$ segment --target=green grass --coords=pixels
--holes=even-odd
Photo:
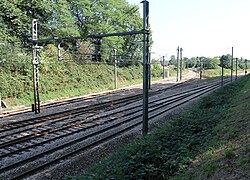
[[[46,102],[47,100],[56,99],[64,97],[77,96],[107,90],[114,89],[113,65],[103,64],[59,64],[53,61],[42,64],[39,69],[40,73],[40,98],[42,102]],[[30,66],[24,63],[16,66],[0,67],[1,72],[0,75],[0,91],[1,95],[9,107],[10,106],[23,104],[27,105],[32,103],[33,97],[32,70]],[[118,67],[118,87],[122,87],[134,84],[142,83],[142,65],[134,66],[124,67]],[[160,79],[162,71],[160,67],[154,65],[152,68],[152,75],[153,79]]]
[[[52,99],[57,99],[67,97],[78,96],[101,91],[114,89],[113,70],[113,65],[97,64],[86,64],[82,65],[62,64],[45,64],[41,66],[40,73],[40,96],[41,102],[45,102]],[[24,80],[21,80],[22,76],[17,74],[23,73],[18,70],[15,75],[8,73],[4,73],[0,74],[0,80],[3,79],[0,83],[0,88],[1,94],[8,106],[19,105],[28,105],[33,103],[32,75],[30,74],[31,69],[27,70],[29,73]],[[128,67],[118,67],[118,87],[123,87],[129,85],[135,84],[142,83],[142,66],[132,66]],[[156,66],[153,69],[153,79],[161,79],[161,69]]]
[[[248,144],[244,146],[244,148],[246,152],[250,152],[250,144]]]
[[[234,157],[235,153],[234,155],[234,152],[232,148],[229,148],[225,150],[224,155],[226,158],[230,158]]]
[[[242,156],[238,157],[237,162],[238,167],[239,166],[243,166],[244,165],[249,161],[247,157],[240,157]]]
[[[204,70],[202,76],[205,78],[209,78],[214,77],[221,76],[222,72],[221,68],[218,68],[214,69],[210,69]],[[231,74],[231,70],[229,69],[224,69],[224,75],[226,76],[230,76]],[[240,69],[239,68],[238,73],[244,73],[244,70]],[[234,69],[233,74],[235,76],[236,71]]]
[[[228,179],[232,173],[236,176],[236,179],[247,179],[250,173],[249,168],[249,151],[247,150],[249,146],[249,137],[250,123],[249,125],[250,113],[249,111],[250,107],[250,76],[248,76],[235,83],[235,87],[232,88],[233,92],[228,98],[230,104],[226,110],[220,113],[225,117],[215,126],[212,132],[215,137],[208,142],[209,146],[213,148],[213,152],[210,157],[207,157],[206,154],[202,153],[198,155],[199,159],[198,163],[193,163],[190,169],[177,172],[180,173],[172,178],[182,177],[182,179],[218,179],[219,176],[221,180],[222,179]],[[213,171],[208,171],[203,167],[210,163],[215,165]]]
[[[209,78],[214,77],[221,76],[221,68],[216,68],[218,69],[212,69],[204,70],[202,75],[204,76],[202,77]],[[230,70],[228,69],[224,69],[224,73],[225,77],[226,75],[230,75]]]
[[[113,65],[95,64],[74,65],[70,64],[56,64],[45,64],[41,66],[40,73],[40,99],[42,103],[52,100],[76,96],[85,95],[90,93],[94,93],[114,89],[113,70]],[[15,72],[15,76],[12,74],[7,73],[0,74],[0,80],[3,79],[0,83],[1,87],[0,89],[4,100],[7,103],[8,107],[18,105],[29,105],[33,103],[33,87],[32,80],[31,69],[27,69],[25,72],[29,74],[21,81],[22,76],[17,74],[21,71]],[[142,66],[132,66],[128,67],[118,67],[118,88],[142,83]],[[152,81],[158,80],[162,79],[162,69],[157,65],[152,65]],[[173,68],[172,68],[170,73],[175,74]],[[183,75],[188,71],[184,70]]]
[[[206,179],[211,178],[218,172],[222,165],[225,157],[229,161],[234,161],[243,169],[250,163],[245,161],[245,156],[250,147],[245,145],[247,139],[246,135],[250,128],[248,123],[249,117],[250,87],[250,75],[220,89],[204,98],[188,110],[177,117],[170,119],[166,119],[168,122],[152,131],[151,134],[143,138],[140,138],[118,149],[113,155],[102,160],[87,170],[85,174],[80,175],[76,177],[68,177],[68,179]],[[235,160],[240,151],[242,154],[241,159]],[[230,166],[225,168],[229,173]],[[241,114],[240,118],[236,114]],[[244,146],[239,146],[239,144],[244,144]],[[227,131],[232,128],[231,132]]]
[[[204,173],[204,176],[208,177],[212,175],[216,170],[218,168],[217,164],[217,160],[215,159],[208,161],[203,164],[202,165],[202,169]]]

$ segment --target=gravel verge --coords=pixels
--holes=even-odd
[[[130,142],[134,139],[142,137],[141,133],[142,126],[140,125],[133,129],[107,142],[103,143],[96,147],[89,149],[83,153],[76,156],[61,163],[56,166],[50,168],[45,171],[28,178],[29,179],[39,179],[43,180],[62,179],[67,176],[76,175],[83,173],[86,169],[94,163],[109,155],[121,146]],[[174,109],[169,111],[154,119],[149,122],[149,131],[156,127],[160,126],[169,119],[181,113],[186,111],[189,107],[195,103],[201,98],[207,95],[207,93],[198,98],[190,101]]]

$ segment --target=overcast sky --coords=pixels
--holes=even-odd
[[[171,55],[176,53],[177,46],[183,47],[183,56],[185,57],[208,56],[206,57],[222,56],[220,55],[231,53],[232,45],[234,48],[234,55],[236,56],[250,59],[250,0],[149,0],[150,12],[150,24],[153,31],[153,38],[154,44],[152,50],[155,54],[155,57],[161,56],[167,54],[169,58]],[[127,0],[130,4],[134,4],[138,5],[142,0]]]

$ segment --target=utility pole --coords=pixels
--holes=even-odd
[[[118,88],[117,77],[117,49],[114,49],[114,86],[116,90]]]
[[[151,89],[151,51],[149,54],[149,64],[148,68],[149,74],[148,79],[149,83],[148,81],[149,85],[148,83],[148,89]]]
[[[247,59],[245,59],[245,75],[247,75]]]
[[[58,61],[62,60],[61,55],[61,43],[59,42],[57,46],[58,50]]]
[[[225,85],[224,84],[224,54],[221,58],[221,66],[222,70],[221,81],[221,86]]]
[[[178,45],[177,52],[177,83],[179,80],[179,57],[180,49]]]
[[[92,53],[92,60],[95,61],[101,61],[101,50],[102,38],[100,37],[96,38],[94,38],[93,42],[95,46],[95,51],[93,55]]]
[[[200,79],[202,79],[202,57],[200,57]]]
[[[231,66],[231,83],[233,80],[233,46],[232,48],[232,53]]]
[[[37,43],[33,43],[38,39],[37,25],[37,21],[38,20],[34,19],[32,21],[32,38],[33,42],[32,49],[32,55],[33,73],[33,80],[34,98],[34,104],[32,104],[32,111],[36,112],[34,113],[36,114],[40,113],[40,106],[39,89],[39,78],[38,61],[38,48]]]
[[[61,54],[61,41],[57,39],[59,39],[60,38],[56,37],[53,39],[56,41],[57,49],[57,53],[58,61],[59,63],[61,59],[62,61]]]
[[[144,136],[148,133],[148,73],[149,55],[149,3],[147,0],[143,0],[145,1],[142,1],[143,5],[143,123],[142,132]]]
[[[183,64],[182,57],[182,53],[183,49],[181,47],[180,50],[180,82],[182,79],[182,68]]]
[[[235,80],[237,80],[237,76],[238,64],[238,58],[236,58],[236,73]]]
[[[243,63],[243,57],[241,57],[241,59],[239,63],[239,64]]]
[[[165,56],[161,57],[163,58],[163,66],[162,64],[163,68],[163,80],[165,77]]]
[[[197,77],[199,73],[198,72],[198,67],[199,61],[199,57],[197,55],[196,60],[196,66],[195,66],[197,69]]]

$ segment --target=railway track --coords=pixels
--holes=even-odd
[[[53,125],[57,126],[56,123],[61,122],[64,120],[67,120],[66,124],[62,122],[60,126],[75,123],[75,121],[69,121],[69,119],[73,119],[75,117],[85,114],[89,114],[91,115],[86,118],[88,118],[98,111],[105,110],[105,111],[115,109],[126,105],[138,100],[142,98],[142,94],[132,94],[134,95],[130,95],[123,97],[117,98],[102,102],[100,102],[92,104],[79,106],[72,108],[68,110],[63,110],[51,113],[45,115],[37,116],[30,118],[22,120],[15,120],[11,119],[6,121],[8,123],[3,123],[0,128],[1,135],[0,136],[1,139],[7,136],[17,134],[23,133],[27,134],[34,133],[34,132],[29,132],[29,130],[34,129],[35,126],[35,134],[39,129],[39,128],[48,125],[53,128],[55,127]],[[181,87],[185,85],[183,84],[178,84],[173,86],[161,89],[156,90],[149,93],[150,96],[162,93],[163,92],[170,89],[180,88]],[[12,131],[16,129],[17,129],[14,134]]]
[[[88,95],[86,96],[73,98],[71,99],[61,100],[44,104],[41,105],[41,110],[43,111],[50,108],[54,108],[62,106],[67,106],[70,104],[74,104],[81,103],[86,101],[90,101],[98,98],[99,101],[105,100],[106,97],[111,95],[115,97],[116,95],[118,99],[120,95],[120,94],[127,93],[131,93],[126,89],[119,89],[121,90],[117,90],[103,93],[99,94]],[[0,119],[2,118],[19,115],[25,114],[31,111],[32,109],[28,107],[24,108],[22,108],[17,110],[7,111],[0,114]],[[154,90],[154,92],[157,91],[159,92],[164,91],[171,88],[175,88],[181,86],[183,86],[183,84],[192,82],[195,79],[190,79],[190,80],[185,82],[172,85],[169,85],[169,87],[162,88],[157,90]],[[133,90],[132,94],[135,94],[135,96],[138,96],[138,94],[141,94],[140,89],[136,89],[138,90]]]
[[[0,130],[1,134],[0,148],[1,150],[0,159],[0,179],[21,179],[27,177],[51,166],[55,165],[68,158],[76,155],[88,149],[115,137],[142,124],[142,111],[141,100],[135,100],[133,95],[131,99],[125,98],[129,101],[117,101],[118,106],[109,108],[105,107],[100,106],[100,110],[106,108],[105,111],[93,113],[88,111],[82,112],[77,111],[70,114],[65,114],[62,116],[56,115],[52,117],[45,117],[41,118],[41,122],[33,122],[35,119],[24,121],[24,124],[13,123]],[[149,119],[151,120],[160,116],[168,111],[219,87],[220,87],[220,83],[214,82],[208,85],[205,85],[170,95],[166,95],[164,91],[159,91],[151,95],[149,103]],[[59,121],[60,125],[57,124]]]
[[[83,108],[77,108],[78,111],[74,112],[73,110],[69,115],[68,112],[61,113],[61,112],[55,114],[55,116],[50,115],[44,117],[44,116],[37,118],[28,119],[24,121],[12,123],[2,129],[0,137],[2,142],[4,143],[0,143],[0,148],[4,148],[9,145],[14,143],[18,143],[29,140],[29,138],[34,137],[38,137],[43,136],[49,133],[58,132],[69,129],[69,128],[81,126],[84,123],[88,122],[90,120],[83,122],[76,117],[85,114],[84,119],[88,119],[92,117],[97,114],[87,114],[90,109],[82,111]],[[138,96],[132,96],[131,99],[125,98],[119,99],[112,105],[118,104],[118,106],[113,106],[109,108],[110,105],[107,106],[106,111],[110,111],[117,108],[124,106],[130,103],[136,98],[138,100]],[[91,110],[95,108],[95,110],[103,108],[103,103],[98,105],[98,107],[94,106],[91,106]],[[52,125],[56,123],[64,120],[69,120],[65,123],[60,123],[60,126]],[[173,96],[168,96],[168,98],[176,96],[177,95],[171,95]],[[43,128],[38,133],[39,128]],[[0,158],[4,156],[0,154]],[[104,106],[106,108],[106,102]],[[10,140],[10,136],[12,137]],[[35,129],[34,127],[35,124]]]

